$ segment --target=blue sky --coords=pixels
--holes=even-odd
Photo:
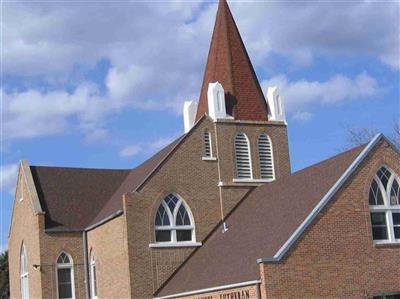
[[[131,168],[150,156],[183,132],[182,109],[183,101],[198,98],[216,11],[216,2],[187,1],[117,2],[76,1],[69,3],[47,1],[27,2],[3,2],[2,19],[3,28],[2,43],[2,137],[0,249],[6,247],[18,161],[26,158],[31,165],[44,165],[107,168]],[[335,154],[348,146],[346,139],[348,128],[371,128],[391,136],[394,122],[399,121],[399,21],[399,3],[362,1],[340,2],[237,1],[229,3],[263,88],[278,84],[285,100],[288,122],[290,153],[293,170],[297,170]]]

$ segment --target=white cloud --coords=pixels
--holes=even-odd
[[[92,131],[88,132],[85,137],[85,142],[89,144],[93,143],[106,139],[109,135],[109,131],[103,128],[97,128]]]
[[[305,122],[311,120],[313,116],[313,114],[312,113],[303,111],[304,112],[298,111],[300,112],[295,112],[293,115],[293,119],[297,120],[301,122]]]
[[[2,192],[6,191],[9,192],[13,193],[16,184],[18,171],[19,164],[18,163],[14,163],[12,164],[6,164],[1,166],[0,169],[1,175],[0,180],[0,184]]]
[[[120,150],[119,155],[119,156],[124,157],[129,157],[134,156],[136,155],[142,151],[142,147],[137,145],[129,145],[131,146],[127,146]]]
[[[183,100],[197,99],[216,10],[216,3],[205,5],[199,2],[174,1],[170,2],[131,2],[112,4],[79,2],[79,4],[12,2],[4,4],[3,70],[6,74],[28,79],[33,78],[44,80],[51,88],[55,82],[58,88],[13,90],[9,85],[4,92],[4,128],[7,139],[18,138],[28,138],[61,133],[75,125],[84,132],[87,142],[95,142],[102,128],[100,124],[108,116],[128,107],[155,110],[165,110],[180,113]],[[383,62],[394,67],[399,63],[397,40],[399,36],[397,27],[396,3],[353,2],[337,4],[270,2],[231,2],[231,7],[243,37],[255,64],[260,68],[267,68],[269,54],[277,53],[291,57],[297,65],[310,65],[315,55],[329,55],[333,53],[357,54],[368,54],[380,58]],[[286,84],[289,106],[296,106],[292,99],[300,99],[300,106],[309,102],[337,102],[344,98],[358,97],[375,91],[375,80],[366,75],[355,80],[340,75],[327,82],[300,82],[289,83],[286,77],[274,78]],[[60,87],[60,82],[69,80],[76,65],[87,71],[102,59],[109,61],[110,67],[103,83],[106,90],[101,92],[96,87],[83,82],[67,91]],[[329,94],[338,85],[347,87]],[[291,93],[295,88],[301,95]]]
[[[305,114],[310,112],[305,109],[311,109],[316,105],[327,105],[338,104],[350,100],[370,98],[378,94],[380,90],[377,81],[372,77],[365,73],[361,73],[353,79],[343,75],[337,75],[324,82],[301,80],[293,82],[289,82],[288,78],[283,74],[262,82],[262,86],[265,93],[268,86],[278,86],[284,98],[286,111],[297,119],[306,117],[311,115]],[[300,110],[302,114],[297,114]]]
[[[399,23],[399,2],[350,1],[338,3],[334,2],[294,2],[280,1],[248,3],[241,1],[231,3],[232,10],[237,19],[245,41],[256,60],[262,62],[272,52],[289,56],[297,63],[303,65],[310,64],[315,55],[347,54],[354,55],[364,54],[374,56],[391,67],[398,69],[400,65],[399,45],[400,27],[395,25]]]

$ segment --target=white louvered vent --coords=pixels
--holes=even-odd
[[[204,150],[204,157],[212,157],[211,137],[210,132],[208,130],[204,130],[203,134]]]
[[[266,134],[261,134],[258,140],[258,147],[259,157],[261,176],[262,179],[269,179],[273,180],[274,178],[274,171],[273,160],[272,145],[271,141],[268,135]]]
[[[236,177],[239,179],[252,179],[252,171],[251,166],[250,149],[249,142],[247,137],[244,133],[240,133],[236,135],[235,140],[235,145],[236,167]]]

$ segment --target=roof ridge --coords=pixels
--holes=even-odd
[[[130,168],[121,169],[105,168],[100,168],[82,167],[63,166],[57,166],[49,165],[51,166],[41,165],[31,165],[28,167],[41,168],[62,169],[79,170],[93,170],[98,171],[96,170],[103,171],[129,171],[132,169]]]

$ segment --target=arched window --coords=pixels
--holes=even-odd
[[[211,158],[213,155],[212,151],[211,138],[211,134],[208,129],[205,129],[203,132],[203,157],[206,158]]]
[[[28,258],[26,249],[24,244],[22,244],[20,255],[20,277],[21,297],[23,299],[28,299],[29,297],[29,283],[28,262]]]
[[[275,176],[274,173],[273,154],[272,149],[272,145],[270,137],[266,134],[264,133],[259,136],[258,141],[258,150],[260,167],[261,177],[263,179],[273,180]]]
[[[238,133],[235,138],[235,147],[236,169],[236,178],[241,179],[252,179],[252,170],[251,165],[250,148],[249,141],[247,137],[244,133]]]
[[[75,298],[74,289],[74,283],[73,262],[72,258],[68,253],[62,252],[58,257],[56,266],[58,298],[61,299],[70,299]]]
[[[90,257],[90,288],[91,298],[95,299],[96,298],[98,293],[97,290],[97,283],[96,264],[95,256],[92,250]]]
[[[180,242],[195,242],[195,235],[193,218],[189,208],[181,198],[175,194],[171,193],[163,199],[157,211],[155,219],[155,242],[169,242],[173,243]]]
[[[371,212],[371,219],[373,238],[376,242],[388,243],[400,242],[400,181],[398,175],[383,165],[377,172],[371,183],[369,193],[369,205]]]

